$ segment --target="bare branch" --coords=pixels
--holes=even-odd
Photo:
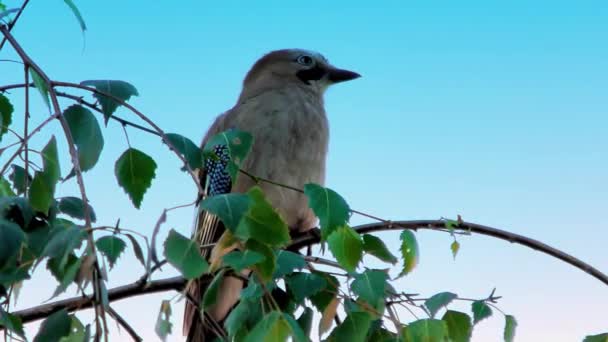
[[[137,282],[108,290],[108,296],[110,303],[127,298],[172,290],[175,291],[181,291],[186,284],[186,280],[180,276],[143,283]],[[71,298],[41,305],[11,313],[20,317],[23,323],[27,323],[48,317],[49,315],[62,309],[66,309],[69,312],[92,308],[94,300],[92,296],[78,296]],[[210,281],[211,277],[207,277],[206,280]]]
[[[551,256],[569,264],[587,273],[608,286],[608,276],[594,267],[571,255],[548,245],[540,241],[518,234],[495,228],[473,223],[465,222],[461,222],[456,225],[452,225],[453,229],[463,231],[489,236],[517,244],[525,246]],[[360,233],[366,233],[378,231],[410,229],[408,230],[444,230],[449,228],[444,220],[413,220],[409,221],[387,221],[362,225],[353,228]],[[298,249],[320,242],[320,234],[309,233],[296,238],[292,241],[290,248]]]
[[[552,256],[585,271],[604,283],[608,285],[608,278],[598,270],[583,262],[565,253],[536,240],[502,230],[473,223],[461,222],[454,229],[468,231],[497,238],[526,246]],[[170,290],[181,291],[187,282],[182,276],[147,282],[139,280],[131,284],[108,290],[108,297],[111,302],[131,297]],[[85,297],[77,297],[38,306],[24,310],[13,312],[22,318],[24,323],[44,318],[57,311],[64,308],[70,312],[92,307],[93,300],[90,296]],[[446,222],[442,220],[414,220],[412,221],[395,221],[390,224],[380,223],[361,225],[353,228],[360,233],[366,233],[378,231],[411,229],[416,230],[422,229],[433,230],[446,230]],[[289,249],[300,248],[319,243],[319,234],[310,233],[299,238],[295,238]],[[211,282],[211,275],[206,275],[202,281]],[[322,259],[314,258],[317,263]]]

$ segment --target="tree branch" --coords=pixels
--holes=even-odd
[[[567,263],[591,275],[608,286],[608,277],[597,269],[570,255],[538,241],[524,236],[499,229],[468,222],[462,222],[452,228],[456,230],[467,231],[496,238],[525,246],[549,255]],[[181,291],[186,284],[186,280],[181,277],[174,277],[145,283],[139,280],[131,284],[115,288],[108,291],[108,295],[110,302],[130,297],[171,290]],[[19,311],[12,313],[22,318],[23,324],[43,318],[63,308],[71,312],[92,307],[93,298],[89,297],[75,297]],[[397,221],[389,223],[374,223],[353,227],[358,233],[365,233],[390,230],[400,230],[407,229],[416,231],[421,229],[432,230],[444,230],[448,228],[445,220],[413,220],[411,221]],[[316,232],[295,238],[289,248],[294,249],[306,247],[320,242],[320,235]],[[203,279],[209,283],[212,279],[210,275],[206,275]],[[321,259],[312,257],[314,262],[320,262]]]
[[[144,283],[138,282],[114,288],[108,291],[108,297],[110,302],[121,300],[127,298],[172,290],[181,292],[187,281],[182,277],[178,276]],[[94,300],[92,296],[80,296],[49,303],[11,313],[19,316],[23,323],[27,323],[48,317],[49,315],[62,309],[66,309],[69,312],[92,308]],[[212,280],[209,277],[208,281]]]
[[[549,255],[575,267],[587,273],[608,286],[608,276],[599,270],[577,258],[569,254],[548,245],[542,242],[528,237],[503,230],[478,224],[465,222],[461,222],[456,225],[451,225],[454,230],[469,232],[493,237],[513,243],[522,245],[540,252]],[[431,230],[444,230],[449,228],[445,220],[413,220],[409,221],[387,221],[362,225],[353,228],[360,233],[366,233],[378,231],[407,229],[416,231],[420,229]],[[290,248],[298,249],[320,242],[320,234],[309,233],[293,240]]]

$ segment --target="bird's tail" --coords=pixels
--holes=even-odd
[[[186,287],[187,299],[183,322],[183,333],[187,336],[186,341],[189,342],[210,342],[215,340],[218,336],[217,331],[213,329],[213,323],[206,317],[202,316],[196,305],[191,302],[193,300],[199,300],[208,283],[198,279],[189,282]]]

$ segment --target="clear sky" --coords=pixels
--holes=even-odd
[[[335,65],[360,72],[364,77],[329,90],[325,99],[331,127],[327,185],[345,196],[352,207],[389,219],[432,219],[462,215],[465,220],[490,225],[536,238],[576,256],[607,272],[608,208],[608,4],[604,1],[331,1],[178,1],[76,1],[89,28],[83,40],[75,19],[62,1],[32,1],[13,33],[53,79],[78,82],[87,79],[121,79],[133,83],[142,95],[132,102],[165,129],[200,140],[214,116],[234,105],[244,74],[257,58],[274,48],[299,47],[320,51]],[[465,297],[483,298],[496,286],[502,310],[518,318],[517,341],[572,341],[607,330],[608,288],[586,274],[552,258],[520,246],[482,236],[461,237],[461,253],[452,261],[449,235],[424,231],[418,234],[421,250],[420,268],[398,283],[402,290],[428,295],[447,290]],[[119,126],[111,123],[106,133],[106,147],[95,170],[84,176],[100,221],[111,224],[120,216],[122,224],[149,235],[162,208],[192,201],[194,192],[190,179],[178,171],[179,163],[156,139],[130,130],[131,144],[158,158],[158,174],[139,211],[134,210],[113,177],[113,163],[127,146]],[[148,340],[155,340],[153,328],[161,299],[174,298],[167,293],[119,302],[114,306]],[[18,307],[30,306],[49,298],[56,284],[40,267],[34,281],[25,284]],[[502,337],[503,317],[497,313],[476,327],[473,341],[499,341]],[[130,249],[112,275],[111,286],[125,284],[142,273]],[[193,210],[173,211],[161,234],[172,228],[189,235]],[[0,65],[0,83],[22,82],[21,67],[3,61]],[[174,306],[175,342],[181,339],[182,302]],[[35,103],[32,120],[41,121],[47,114],[40,103]],[[381,234],[393,250],[397,250],[397,234]],[[113,340],[128,339],[112,322]],[[60,190],[65,194],[77,194],[71,181]],[[15,58],[6,47],[0,54],[0,58]],[[451,305],[453,309],[467,310],[469,303]],[[15,90],[10,97],[16,103],[22,93]],[[8,8],[20,2],[7,0]],[[158,276],[175,275],[170,270]],[[63,173],[69,171],[65,158]],[[367,222],[357,217],[353,223]]]

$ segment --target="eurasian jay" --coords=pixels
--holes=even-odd
[[[258,60],[246,75],[241,93],[235,106],[217,117],[202,141],[202,147],[214,135],[232,128],[251,133],[254,140],[250,152],[241,167],[253,175],[301,189],[307,183],[324,184],[329,135],[329,128],[323,97],[326,89],[331,85],[361,77],[358,73],[334,67],[320,53],[299,49],[285,49],[270,52]],[[212,321],[201,317],[196,307],[187,301],[184,319],[184,333],[188,336],[187,341],[196,342],[213,339],[215,331],[210,325],[223,321],[238,300],[243,284],[240,278],[225,276],[219,289],[217,302],[206,311]],[[292,231],[303,232],[313,228],[317,221],[307,202],[304,194],[263,182],[261,187],[267,199],[283,218]],[[201,184],[207,189],[205,197],[230,192],[246,193],[256,183],[249,177],[240,172],[234,184],[230,180],[226,168],[226,151],[216,147],[215,152],[221,158],[207,161],[200,175]],[[193,237],[201,246],[217,242],[225,228],[216,216],[203,211],[197,217]],[[189,283],[187,290],[193,299],[199,300],[204,291],[203,284],[197,281]],[[209,253],[205,249],[202,254],[208,258]]]

